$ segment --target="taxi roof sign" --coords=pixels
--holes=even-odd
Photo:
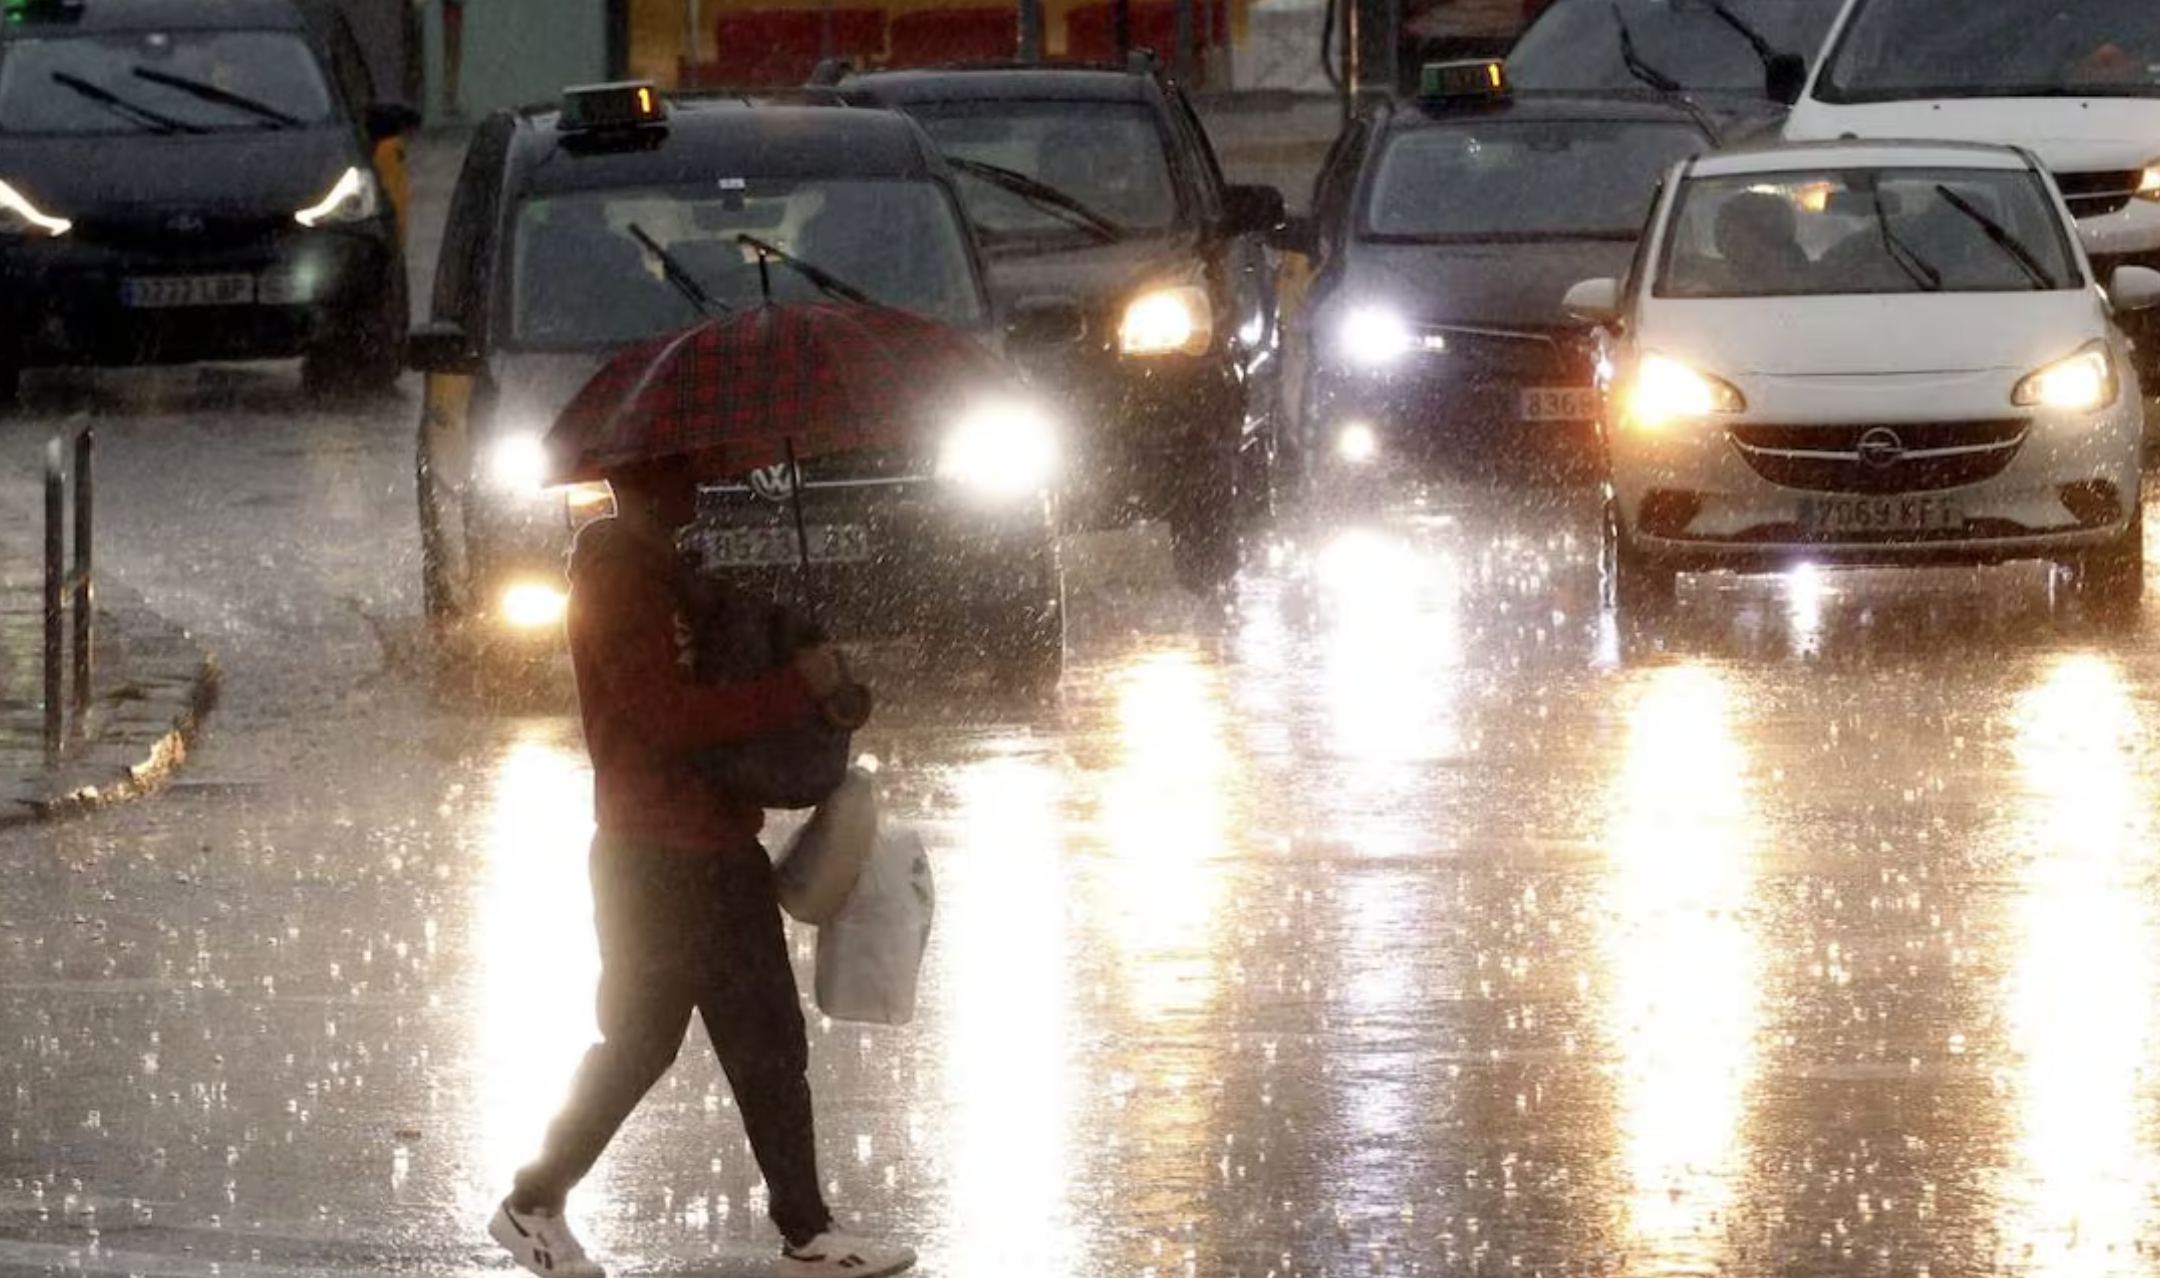
[[[1472,59],[1424,63],[1421,69],[1419,96],[1426,99],[1463,100],[1499,100],[1509,95],[1503,61],[1496,59]]]
[[[666,119],[666,104],[651,81],[625,81],[568,87],[563,91],[557,127],[566,131],[584,131],[631,128],[660,123]]]

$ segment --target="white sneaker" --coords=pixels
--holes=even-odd
[[[801,1246],[785,1247],[778,1265],[779,1278],[883,1278],[910,1268],[916,1261],[915,1251],[902,1245],[879,1242],[829,1230]]]
[[[492,1217],[489,1227],[490,1236],[509,1252],[520,1266],[541,1278],[606,1278],[602,1266],[588,1258],[582,1245],[560,1214],[542,1209],[526,1212],[514,1211],[506,1200]]]

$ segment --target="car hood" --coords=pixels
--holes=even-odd
[[[50,214],[70,217],[91,206],[107,213],[180,209],[209,214],[246,214],[296,211],[324,197],[342,170],[363,160],[352,137],[340,129],[329,127],[180,137],[144,134],[78,139],[0,137],[0,175]]]
[[[1783,134],[1791,140],[1821,140],[1853,135],[1863,138],[1923,138],[1956,141],[2017,144],[2032,150],[2043,163],[2060,172],[2133,169],[2150,162],[2160,150],[2160,100],[2095,96],[2090,98],[1958,98],[1840,105],[1806,98],[1788,114]]]
[[[1019,245],[994,246],[987,254],[989,286],[1001,310],[1013,301],[1031,297],[1064,296],[1091,310],[1111,308],[1145,286],[1186,282],[1199,255],[1196,234],[1179,232],[1168,236],[1043,249]]]
[[[1400,244],[1359,244],[1355,257],[1328,292],[1330,306],[1371,306],[1396,312],[1409,322],[1432,325],[1456,324],[1507,329],[1544,330],[1574,325],[1560,305],[1568,287],[1586,278],[1616,277],[1624,273],[1633,250],[1633,242],[1581,239],[1469,245]]]
[[[2032,369],[2068,354],[2104,333],[2094,292],[2081,289],[2006,295],[1941,294],[1870,297],[1688,300],[1658,302],[1647,311],[1637,337],[1643,350],[1664,353],[1721,376],[1824,377]]]
[[[492,376],[498,392],[496,409],[482,429],[488,434],[505,437],[516,432],[543,436],[561,411],[614,352],[606,350],[562,352],[523,352],[499,354],[492,363]]]

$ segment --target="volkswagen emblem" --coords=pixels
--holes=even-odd
[[[785,501],[793,492],[795,485],[794,470],[790,463],[782,462],[750,471],[748,478],[749,484],[755,494],[762,498],[776,502]]]
[[[1867,430],[1860,438],[1857,445],[1857,454],[1860,461],[1871,468],[1882,469],[1895,464],[1905,456],[1905,447],[1899,436],[1892,430],[1886,427],[1875,427]]]
[[[206,229],[206,222],[202,216],[192,213],[179,213],[167,219],[166,226],[169,231],[179,234],[200,234]]]

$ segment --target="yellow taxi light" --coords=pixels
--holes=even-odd
[[[632,128],[660,123],[666,116],[665,103],[653,82],[639,80],[575,86],[563,90],[558,119],[558,128],[566,132]]]
[[[1425,63],[1421,68],[1419,97],[1439,101],[1496,100],[1509,95],[1503,60],[1496,59],[1468,59]]]

